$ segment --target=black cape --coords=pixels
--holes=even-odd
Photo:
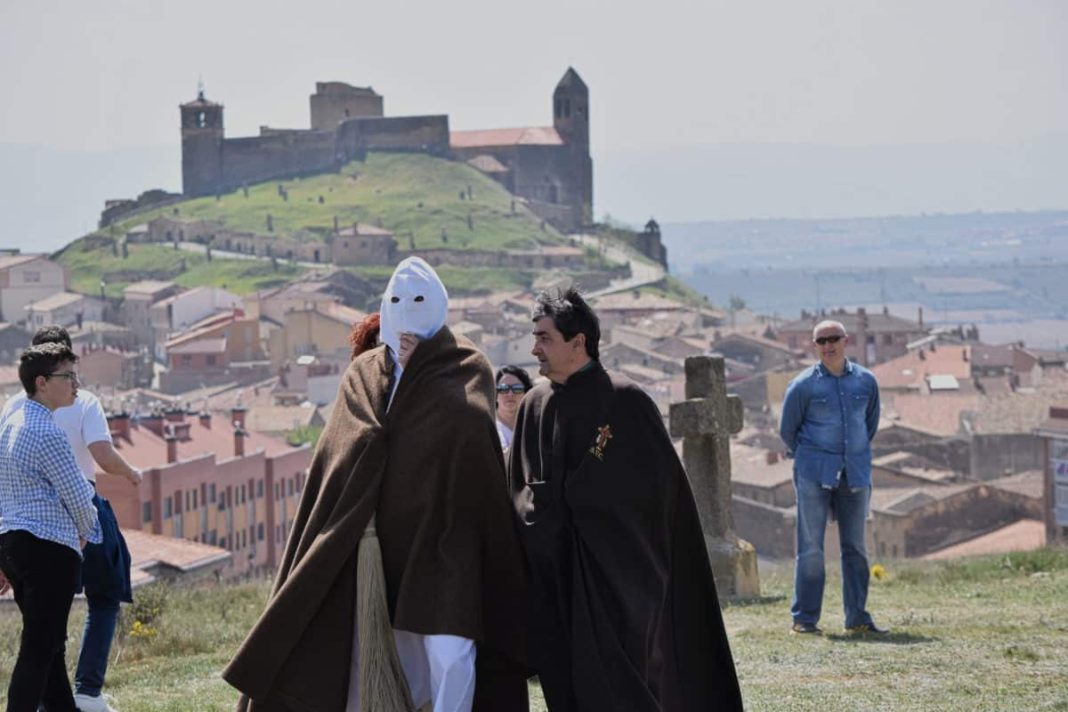
[[[510,458],[510,480],[516,503],[526,523],[523,533],[530,579],[531,636],[529,657],[538,674],[551,712],[614,710],[650,712],[742,710],[741,696],[691,487],[654,402],[635,384],[612,377],[596,361],[563,384],[540,384],[526,395],[519,411]]]

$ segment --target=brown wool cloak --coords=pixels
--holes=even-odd
[[[382,551],[392,627],[421,634],[450,634],[475,640],[477,645],[475,710],[526,710],[525,663],[525,584],[522,556],[493,418],[494,379],[488,361],[469,341],[445,328],[418,345],[404,371],[387,415],[386,409],[393,363],[385,347],[374,348],[355,359],[344,375],[333,412],[316,448],[305,488],[268,606],[222,675],[245,695],[239,708],[255,712],[329,712],[345,710],[352,654],[358,543],[373,513]],[[522,701],[517,701],[515,680],[521,683]]]

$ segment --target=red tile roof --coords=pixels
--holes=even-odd
[[[185,422],[190,424],[190,440],[177,442],[178,460],[186,460],[214,453],[218,461],[229,459],[234,455],[234,430],[229,420],[218,416],[212,417],[210,428],[202,425],[198,416],[186,415]],[[131,422],[129,439],[114,437],[116,448],[135,467],[146,469],[167,465],[167,444],[163,437],[157,435],[143,424],[136,426]],[[269,456],[286,452],[294,449],[283,441],[251,430],[246,436],[244,446],[246,454],[250,455],[262,449]]]
[[[971,380],[970,346],[942,345],[935,348],[919,349],[877,365],[871,369],[881,388],[922,388],[927,377],[939,375],[951,375],[958,379]]]
[[[920,558],[931,560],[941,560],[973,555],[1006,553],[1016,551],[1028,551],[1043,548],[1046,542],[1045,525],[1041,521],[1024,519],[974,538],[927,554]]]
[[[564,141],[554,127],[525,127],[519,128],[459,131],[450,131],[450,147],[457,148],[498,147],[520,145],[564,145]]]

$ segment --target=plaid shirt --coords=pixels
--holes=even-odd
[[[0,533],[22,529],[39,538],[68,546],[81,554],[79,535],[93,543],[101,543],[102,535],[96,509],[92,502],[94,491],[81,473],[65,434],[55,423],[51,412],[38,402],[28,399],[23,406],[9,413],[0,423]]]

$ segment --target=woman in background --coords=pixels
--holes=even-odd
[[[519,406],[525,393],[531,389],[533,385],[530,377],[523,368],[513,365],[505,365],[496,372],[496,427],[501,442],[502,450],[507,450],[511,444]]]

